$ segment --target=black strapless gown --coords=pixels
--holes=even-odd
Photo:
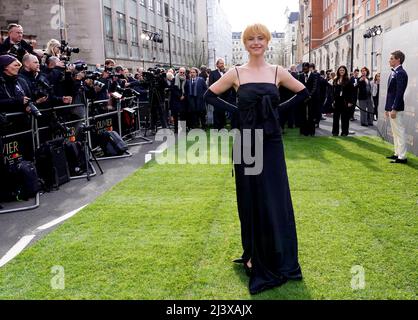
[[[281,130],[278,118],[279,92],[277,87],[272,83],[248,83],[240,86],[237,92],[241,134],[243,129],[249,129],[252,133],[252,143],[242,146],[241,153],[246,148],[251,148],[254,153],[255,129],[263,129],[263,171],[257,175],[246,175],[244,169],[250,167],[243,162],[234,164],[235,171],[237,202],[241,227],[242,244],[244,251],[242,257],[245,262],[251,259],[252,267],[249,284],[250,293],[254,294],[269,288],[281,285],[290,279],[302,279],[302,273],[298,261],[298,250],[296,229],[293,208],[289,186]]]

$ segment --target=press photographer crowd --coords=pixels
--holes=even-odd
[[[0,183],[0,202],[30,199],[41,190],[49,191],[68,181],[71,176],[81,175],[87,171],[90,156],[87,146],[86,131],[96,130],[97,144],[105,156],[123,155],[127,148],[126,143],[116,131],[112,130],[118,124],[114,119],[94,120],[102,115],[117,111],[119,102],[123,111],[123,123],[127,132],[138,128],[136,112],[141,113],[147,121],[147,129],[153,133],[160,127],[172,127],[177,134],[179,121],[186,121],[188,130],[196,128],[239,128],[239,115],[213,109],[205,104],[203,97],[208,87],[218,80],[226,72],[224,60],[218,58],[215,71],[204,66],[178,69],[157,67],[146,70],[138,68],[132,72],[110,59],[91,67],[80,59],[73,59],[74,55],[83,55],[78,48],[72,47],[64,40],[51,39],[44,50],[35,49],[23,39],[23,27],[12,23],[8,27],[8,36],[0,45],[0,138],[0,174],[1,180],[11,183]],[[333,117],[333,135],[340,135],[340,119],[343,137],[349,135],[349,120],[354,121],[354,110],[358,99],[361,109],[361,125],[369,126],[377,119],[379,80],[378,75],[370,82],[368,69],[356,70],[350,77],[346,67],[341,66],[335,74],[332,70],[317,72],[313,63],[303,63],[301,72],[297,72],[296,66],[291,66],[289,72],[306,86],[310,94],[310,100],[298,108],[280,111],[280,123],[283,129],[298,127],[303,135],[312,136],[326,116]],[[235,105],[237,97],[234,89],[222,94],[223,99]],[[280,87],[281,101],[289,99],[292,93]],[[92,117],[93,123],[86,124],[86,112]],[[34,138],[34,131],[40,128],[48,129],[41,131]],[[133,111],[132,106],[144,106]]]

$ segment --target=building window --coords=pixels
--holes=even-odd
[[[348,14],[347,9],[347,0],[338,0],[338,19],[345,17]]]
[[[148,0],[148,7],[150,11],[154,11],[154,0]]]
[[[131,32],[131,41],[133,46],[138,46],[138,23],[136,19],[132,18],[130,18]]]
[[[126,19],[125,14],[123,14],[119,12],[117,12],[117,16],[118,32],[118,37],[120,42],[122,42],[126,43],[127,38],[126,25]]]
[[[164,3],[164,9],[166,18],[167,16],[168,18],[170,14],[169,11],[169,5],[168,3]]]
[[[377,14],[380,10],[381,6],[381,0],[375,0],[375,11]]]
[[[162,5],[161,0],[157,0],[156,3],[156,8],[157,14],[162,15]]]
[[[112,20],[112,16],[111,9],[107,7],[104,7],[104,24],[106,39],[111,40],[113,40],[113,33]]]
[[[370,0],[368,0],[366,4],[366,17],[369,17],[370,15],[371,7]]]

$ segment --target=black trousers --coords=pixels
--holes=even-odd
[[[299,112],[301,124],[300,122],[300,134],[307,136],[314,136],[315,134],[315,125],[316,111],[313,104],[311,103],[301,104]]]
[[[341,107],[335,109],[333,115],[333,127],[332,134],[335,135],[339,135],[340,125],[340,118],[341,120],[341,135],[348,135],[349,131],[349,124],[351,116],[352,115],[351,108],[347,107]]]

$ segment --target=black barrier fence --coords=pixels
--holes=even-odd
[[[35,152],[45,142],[61,137],[70,141],[85,141],[86,146],[92,151],[100,150],[100,135],[104,130],[117,132],[126,142],[131,142],[128,146],[154,143],[142,134],[143,127],[149,120],[149,111],[143,111],[149,107],[149,101],[141,101],[137,97],[127,98],[118,99],[114,102],[115,107],[109,106],[109,100],[90,102],[86,105],[82,104],[65,105],[41,110],[42,115],[39,119],[24,113],[11,113],[6,115],[10,124],[3,129],[1,140],[3,146],[2,155],[9,163],[21,159],[35,162]],[[0,210],[0,214],[34,209],[39,207],[39,192],[35,198],[35,204],[29,206],[25,205],[17,208]],[[93,176],[97,174],[96,173],[91,157],[97,158],[91,153],[87,162],[87,177]],[[113,157],[98,157],[97,160],[103,160],[133,156],[128,151],[124,155]],[[73,178],[73,179],[86,177],[82,175]],[[138,138],[144,141],[134,143]],[[87,132],[86,128],[91,128]]]

